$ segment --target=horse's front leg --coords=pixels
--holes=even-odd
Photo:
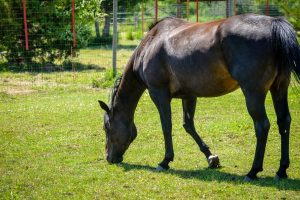
[[[198,145],[202,153],[205,155],[208,162],[210,168],[215,168],[220,166],[220,164],[219,159],[217,155],[212,155],[211,150],[210,152],[209,148],[204,142],[196,131],[194,124],[194,116],[196,107],[197,99],[195,96],[194,98],[184,99],[182,100],[183,112],[183,126],[185,129],[187,133],[189,133]]]
[[[169,162],[173,161],[174,155],[172,139],[172,129],[171,112],[171,108],[170,104],[171,98],[169,93],[167,90],[155,89],[149,89],[149,91],[151,98],[155,104],[159,112],[164,137],[165,147],[165,156],[163,160],[158,166],[155,171],[160,171],[164,170],[169,169]]]

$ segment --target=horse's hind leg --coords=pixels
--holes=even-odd
[[[245,179],[246,181],[255,179],[258,177],[256,176],[258,172],[263,171],[263,162],[265,150],[267,139],[268,133],[270,126],[269,120],[268,120],[265,109],[265,104],[264,106],[266,94],[264,93],[256,92],[252,92],[245,90],[243,90],[244,94],[246,98],[246,102],[248,111],[252,118],[253,119],[256,136],[257,141],[255,155],[252,167],[250,171],[247,175]]]
[[[183,122],[183,126],[185,129],[187,133],[189,133],[196,142],[198,145],[201,151],[202,152],[203,152],[207,159],[210,167],[214,168],[219,166],[219,160],[217,156],[213,156],[210,151],[208,146],[205,144],[196,131],[194,125],[194,117],[197,99],[198,98],[191,98],[189,99],[184,99],[182,100],[183,110],[183,117],[184,115]]]
[[[279,128],[279,132],[281,136],[281,157],[279,170],[277,171],[276,176],[278,178],[287,178],[287,175],[286,170],[289,166],[290,161],[289,158],[289,139],[290,131],[291,117],[289,112],[287,96],[288,96],[288,83],[283,86],[281,84],[280,86],[274,85],[271,89],[271,93],[277,118],[277,123]]]

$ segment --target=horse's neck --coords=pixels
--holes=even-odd
[[[118,113],[120,114],[130,122],[134,121],[133,120],[135,110],[139,100],[141,96],[145,89],[145,87],[138,81],[136,76],[132,70],[133,69],[127,69],[124,73],[115,98],[113,107],[118,109]]]

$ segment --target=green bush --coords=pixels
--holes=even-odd
[[[64,59],[70,56],[73,39],[73,34],[71,30],[71,25],[70,21],[71,17],[71,9],[67,1],[43,1],[43,3],[37,0],[31,0],[27,10],[28,26],[29,44],[29,51],[25,50],[24,43],[25,43],[24,38],[23,21],[18,19],[23,19],[22,12],[22,4],[12,0],[0,0],[0,11],[1,15],[0,20],[0,29],[3,34],[0,34],[0,51],[5,52],[4,56],[10,67],[13,65],[18,66],[22,70],[33,66],[33,63],[42,63],[46,62],[53,63],[60,59]],[[77,16],[76,33],[77,44],[76,47],[78,49],[86,47],[92,35],[90,25],[84,19]],[[82,16],[84,8],[80,9]],[[37,17],[36,13],[40,13]]]
[[[106,37],[103,36],[99,38],[95,37],[89,42],[88,46],[103,45],[112,45],[112,42],[113,38],[111,34],[110,36]]]
[[[92,87],[95,88],[108,88],[113,86],[115,81],[120,75],[119,72],[115,78],[113,75],[113,69],[107,69],[105,72],[103,77],[99,79],[93,79],[92,82]]]
[[[134,38],[132,30],[127,30],[125,37],[127,40],[134,40]]]
[[[144,36],[142,31],[140,30],[136,32],[135,35],[135,39],[141,40],[143,37]]]

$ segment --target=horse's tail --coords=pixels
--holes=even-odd
[[[291,24],[285,20],[281,18],[277,18],[272,21],[272,42],[274,46],[275,54],[280,73],[288,72],[288,74],[292,71],[294,74],[296,79],[300,84],[300,47],[298,42],[297,39],[296,33]]]

